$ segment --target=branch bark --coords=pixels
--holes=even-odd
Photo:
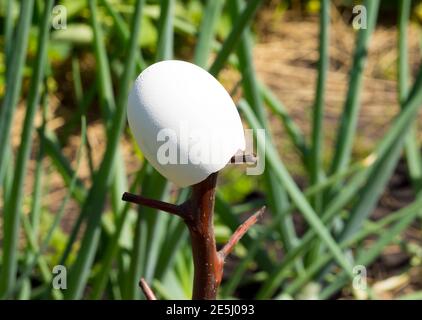
[[[139,281],[139,286],[140,286],[143,292],[147,299],[148,300],[157,300],[156,296],[155,295],[147,283],[144,278],[141,278],[140,283]]]
[[[240,225],[230,238],[226,245],[219,251],[219,253],[223,258],[224,259],[232,252],[235,246],[240,240],[247,232],[258,220],[262,215],[264,212],[266,207],[264,205],[263,207],[245,221],[244,223]]]
[[[236,154],[230,159],[230,163],[235,164],[243,164],[241,163],[250,164],[256,164],[258,160],[257,156],[253,154],[246,154],[242,152],[240,152]]]
[[[191,219],[185,220],[189,229],[191,238],[194,267],[194,282],[192,299],[196,300],[201,299],[211,300],[216,299],[217,291],[222,279],[224,261],[217,253],[214,233],[213,218],[215,194],[215,190],[218,173],[213,173],[208,178],[192,187],[192,195],[187,206]]]
[[[262,208],[256,213],[245,221],[234,233],[226,245],[218,252],[216,246],[213,221],[216,185],[218,173],[213,173],[203,181],[193,186],[191,197],[184,203],[180,205],[176,205],[125,192],[123,195],[122,200],[146,206],[173,214],[182,218],[189,229],[191,241],[194,266],[194,279],[192,299],[197,300],[211,300],[216,299],[218,289],[222,279],[223,273],[224,260],[241,238],[257,221],[264,211],[265,207]],[[150,300],[157,299],[143,278],[141,279],[140,285],[146,296]],[[244,162],[248,161],[248,156],[242,155]]]
[[[147,198],[140,195],[136,195],[128,192],[125,192],[122,196],[122,200],[125,201],[134,203],[140,205],[147,206],[151,208],[157,209],[174,215],[181,216],[183,219],[184,213],[182,209],[181,206],[176,205],[161,201]]]

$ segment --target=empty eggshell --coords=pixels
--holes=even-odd
[[[240,150],[245,150],[245,139],[241,120],[235,105],[230,96],[224,88],[213,76],[203,69],[191,63],[181,61],[171,60],[156,63],[144,70],[137,78],[129,95],[127,113],[129,125],[135,138],[146,158],[156,170],[169,180],[181,187],[192,185],[204,180],[212,173],[219,171],[228,163],[233,155]]]

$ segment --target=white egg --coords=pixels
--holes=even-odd
[[[185,187],[203,181],[212,173],[219,171],[229,162],[231,157],[240,150],[245,151],[245,142],[244,133],[240,117],[233,101],[225,89],[213,76],[203,69],[191,63],[181,61],[171,60],[156,63],[144,70],[137,78],[129,95],[127,113],[129,125],[135,138],[146,158],[156,170],[169,180],[181,187]]]

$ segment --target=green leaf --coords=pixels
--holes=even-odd
[[[333,254],[335,258],[348,275],[352,277],[352,270],[350,264],[332,237],[327,229],[316,214],[284,166],[270,142],[266,143],[260,135],[257,135],[257,145],[262,148],[265,144],[265,155],[274,175],[282,182],[286,190],[311,227],[326,245]],[[259,122],[253,114],[252,111],[245,101],[241,101],[239,104],[240,109],[246,117],[252,128],[256,129],[260,127]]]
[[[4,219],[3,266],[0,282],[0,297],[6,297],[15,285],[17,269],[17,255],[20,224],[22,198],[23,192],[23,184],[26,177],[28,161],[32,144],[32,137],[35,114],[39,103],[40,97],[41,85],[43,80],[45,68],[48,37],[50,27],[49,14],[53,4],[53,0],[48,0],[46,10],[39,24],[40,36],[34,70],[31,81],[31,88],[29,94],[27,111],[25,117],[20,147],[18,152],[12,188]],[[28,24],[30,20],[33,5],[32,1],[28,1],[23,4],[22,25],[22,35],[21,33],[16,47],[19,55],[19,41],[26,42],[25,32],[27,32]],[[6,125],[10,123],[11,119],[6,120]],[[5,137],[9,134],[5,133],[0,137]],[[8,108],[7,104],[2,108]],[[26,47],[24,43],[22,49]],[[8,106],[13,108],[13,104]],[[3,132],[3,126],[1,131]]]
[[[55,30],[52,34],[52,41],[60,42],[64,42],[79,45],[90,45],[93,41],[93,34],[92,30],[89,25],[81,23],[69,23],[65,29]]]
[[[350,159],[354,136],[355,136],[357,120],[360,107],[360,99],[363,82],[363,73],[366,61],[370,38],[375,27],[378,13],[379,4],[380,0],[366,0],[363,5],[367,8],[367,28],[361,28],[358,33],[352,68],[350,74],[347,96],[341,118],[335,149],[335,153],[331,168],[332,173],[342,170],[348,163]]]
[[[65,298],[70,299],[75,299],[80,298],[88,278],[90,269],[92,265],[99,240],[101,216],[107,191],[112,181],[112,170],[114,163],[115,156],[121,134],[123,130],[126,112],[126,105],[129,88],[129,84],[132,78],[135,64],[135,52],[137,48],[137,42],[141,17],[141,12],[144,1],[138,0],[132,22],[132,32],[133,36],[130,40],[128,54],[123,74],[120,83],[120,91],[116,106],[116,111],[114,115],[114,121],[110,128],[110,134],[107,143],[107,147],[101,164],[99,168],[82,209],[81,215],[89,214],[87,225],[82,241],[80,251],[69,275],[68,289],[65,294]]]

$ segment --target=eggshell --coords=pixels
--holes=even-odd
[[[192,185],[204,180],[212,173],[219,171],[228,163],[233,155],[240,150],[245,150],[245,142],[244,133],[240,117],[233,101],[225,89],[213,76],[203,69],[193,64],[183,61],[171,60],[156,63],[144,70],[137,78],[129,95],[127,113],[129,125],[135,138],[146,158],[156,170],[169,180],[181,187]]]

